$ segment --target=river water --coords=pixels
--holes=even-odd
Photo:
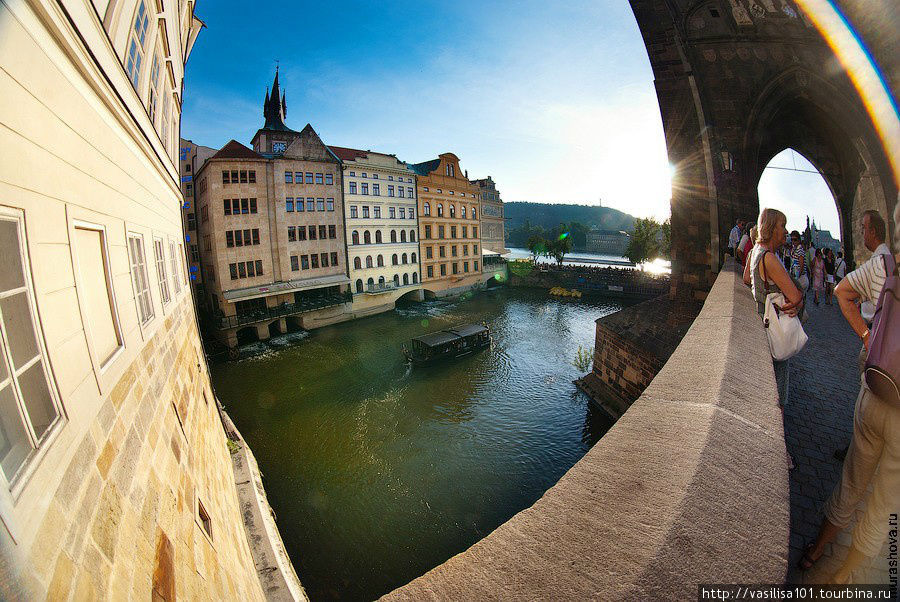
[[[281,338],[242,350],[246,358],[212,366],[213,380],[218,395],[257,457],[269,498],[290,557],[312,599],[372,599],[410,581],[476,542],[517,512],[533,504],[610,427],[605,417],[591,410],[572,382],[582,373],[572,364],[579,346],[593,347],[596,318],[620,309],[619,303],[551,298],[544,292],[502,287],[450,301],[438,300],[404,306],[390,313]],[[491,349],[438,366],[410,368],[404,361],[399,347],[413,336],[468,322],[490,324],[493,340]]]

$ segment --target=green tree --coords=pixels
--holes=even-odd
[[[527,241],[527,247],[532,255],[532,261],[536,263],[538,257],[547,254],[548,250],[547,241],[541,236],[535,234],[530,236]]]
[[[567,233],[563,233],[549,243],[548,254],[552,256],[557,261],[558,265],[562,265],[564,257],[571,249],[570,238]]]
[[[660,229],[660,225],[654,218],[636,218],[633,232],[626,250],[625,255],[632,263],[641,264],[660,255],[659,249],[658,234]]]

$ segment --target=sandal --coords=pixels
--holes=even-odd
[[[797,567],[802,571],[808,571],[815,565],[819,558],[813,559],[810,553],[815,546],[815,542],[810,542],[805,547],[802,555],[797,563]]]

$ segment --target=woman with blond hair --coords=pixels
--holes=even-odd
[[[803,295],[794,283],[776,253],[783,245],[786,239],[786,215],[777,209],[767,208],[760,213],[757,225],[757,243],[750,254],[750,282],[759,314],[764,314],[767,294],[771,292],[781,292],[787,303],[780,308],[787,314],[795,317],[803,306]],[[779,393],[779,400],[782,407],[787,403],[789,365],[787,360],[773,362]]]

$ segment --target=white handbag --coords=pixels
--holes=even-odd
[[[763,319],[766,330],[770,351],[774,360],[781,361],[787,360],[800,352],[808,341],[808,337],[803,328],[799,317],[787,315],[781,308],[785,303],[785,298],[781,292],[767,294]]]

